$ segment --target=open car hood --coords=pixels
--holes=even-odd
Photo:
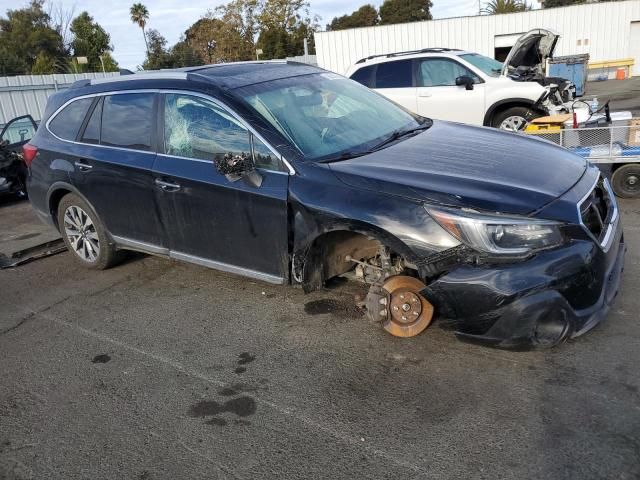
[[[555,47],[560,37],[558,33],[547,29],[539,28],[531,30],[520,37],[518,39],[510,51],[503,65],[502,75],[506,75],[510,72],[510,68],[515,69],[521,66],[533,67],[538,69],[541,73],[545,72],[547,58],[552,58]]]

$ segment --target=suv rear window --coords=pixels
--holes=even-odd
[[[412,60],[403,60],[378,64],[375,77],[375,88],[405,88],[413,86]]]
[[[49,124],[49,130],[56,136],[65,140],[74,141],[78,133],[87,112],[94,98],[84,98],[72,102],[63,109],[53,118]]]
[[[100,142],[103,145],[147,151],[151,150],[151,140],[154,93],[131,93],[106,96],[103,102],[102,123]]]

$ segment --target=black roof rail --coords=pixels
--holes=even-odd
[[[427,48],[415,50],[374,55],[363,58],[357,61],[356,64],[359,64],[375,58],[385,57],[389,58],[399,56],[415,54],[424,53],[438,53],[454,51],[463,51],[459,49],[440,47],[434,47],[432,48]]]

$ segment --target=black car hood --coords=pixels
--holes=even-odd
[[[524,215],[531,213],[562,195],[578,181],[585,171],[587,164],[585,160],[552,143],[521,135],[488,128],[470,126],[434,120],[434,125],[425,132],[368,155],[329,164],[331,169],[341,181],[351,186],[438,204],[488,211]]]

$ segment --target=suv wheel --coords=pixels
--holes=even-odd
[[[73,252],[73,257],[83,266],[95,269],[106,269],[119,261],[121,256],[113,244],[109,242],[105,229],[90,205],[75,194],[67,194],[60,202],[57,213],[58,223],[64,241],[69,251]]]
[[[526,107],[520,106],[516,107],[512,107],[495,114],[492,120],[492,126],[502,130],[515,132],[524,130],[529,121],[540,116],[540,115]]]

